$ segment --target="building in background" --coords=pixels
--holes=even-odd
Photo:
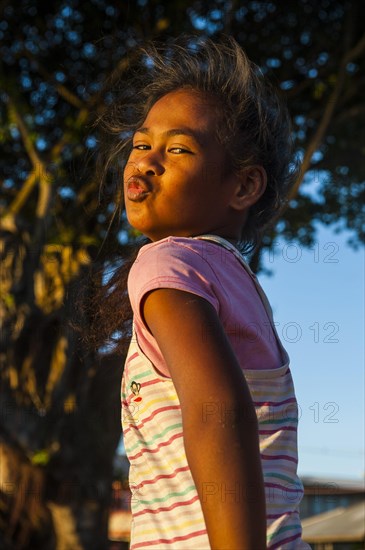
[[[338,480],[334,481],[321,478],[303,477],[304,495],[301,505],[301,514],[303,530],[303,539],[310,544],[313,550],[356,550],[365,549],[365,480],[354,481],[350,480]]]

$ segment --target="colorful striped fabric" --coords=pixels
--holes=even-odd
[[[133,517],[131,539],[131,550],[142,548],[161,549],[200,549],[210,548],[198,495],[187,462],[184,449],[180,405],[171,379],[163,378],[156,373],[152,365],[139,349],[134,338],[131,344],[130,351],[125,367],[122,385],[122,418],[125,449],[131,465],[129,479],[132,496],[131,500]],[[138,396],[132,392],[131,385],[135,381],[137,385]]]
[[[202,550],[210,548],[198,495],[187,462],[184,449],[180,407],[172,381],[157,374],[152,365],[139,349],[136,340],[133,338],[123,377],[122,390],[122,419],[126,452],[130,462],[130,485],[132,493],[133,524],[131,538],[131,550],[142,548],[161,549],[192,549]],[[289,367],[285,366],[278,369],[266,371],[245,371],[255,405],[259,423],[261,455],[265,481],[268,529],[267,533],[268,549],[273,550],[277,548],[308,548],[301,541],[301,528],[297,510],[302,496],[302,485],[296,475],[297,459],[296,434],[298,414]],[[206,486],[207,498],[219,490],[213,483]],[[134,394],[133,386],[138,387]],[[226,497],[223,489],[222,498]]]
[[[132,515],[131,550],[145,549],[158,550],[205,550],[210,548],[199,498],[185,455],[180,404],[172,380],[158,373],[139,347],[135,334],[131,342],[122,380],[122,419],[125,449],[130,462],[130,486],[132,494]],[[297,476],[297,435],[298,409],[288,363],[279,368],[267,370],[244,370],[255,406],[259,427],[261,457],[265,484],[267,516],[267,547],[271,550],[277,549],[292,550],[310,548],[301,539],[301,528],[298,509],[304,488]],[[221,499],[233,494],[230,487],[218,487],[213,481],[206,484],[206,498],[219,493]],[[255,279],[256,285],[265,306],[269,308],[265,296]],[[206,403],[206,414],[216,405]],[[234,495],[238,506],[241,495]],[[268,314],[271,319],[271,312],[268,308]]]

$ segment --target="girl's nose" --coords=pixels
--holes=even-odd
[[[162,163],[162,160],[159,155],[155,152],[148,150],[145,155],[137,161],[137,168],[139,172],[146,175],[159,176],[164,172],[164,167]]]

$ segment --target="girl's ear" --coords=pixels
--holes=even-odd
[[[230,205],[233,209],[242,211],[248,208],[257,202],[264,192],[267,184],[267,176],[266,171],[261,165],[254,165],[246,168],[239,174],[235,177],[237,183]]]

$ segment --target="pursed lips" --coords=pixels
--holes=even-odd
[[[142,178],[138,176],[133,176],[128,179],[126,189],[126,194],[128,199],[132,201],[137,201],[141,200],[151,191],[151,187],[147,181]]]

